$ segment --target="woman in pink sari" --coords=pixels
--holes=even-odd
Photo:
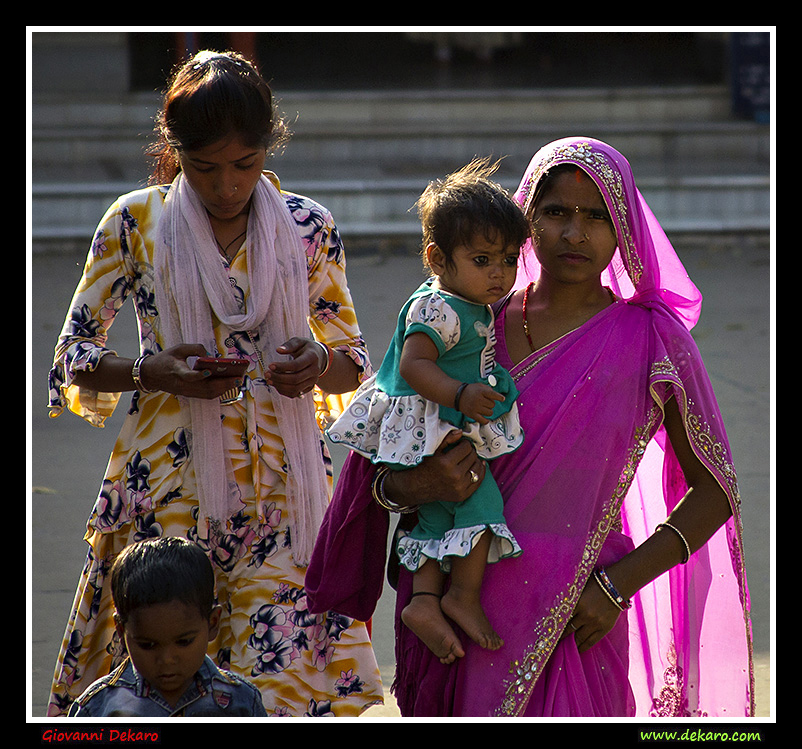
[[[521,394],[518,403],[526,440],[517,453],[494,460],[492,472],[503,493],[508,524],[524,550],[522,556],[488,568],[482,591],[484,610],[505,612],[498,628],[505,647],[487,652],[463,637],[465,656],[447,667],[397,620],[395,694],[404,716],[604,716],[741,717],[754,715],[750,608],[743,562],[739,493],[723,422],[698,350],[689,332],[698,319],[702,299],[636,187],[628,162],[610,146],[589,138],[569,138],[549,144],[534,156],[515,196],[533,223],[534,241],[524,247],[515,291],[497,308],[497,359],[509,368]],[[322,606],[358,616],[369,615],[381,589],[380,566],[387,523],[385,507],[427,501],[445,485],[456,494],[470,491],[469,475],[483,469],[464,442],[415,469],[373,488],[374,469],[353,456],[328,512],[306,580],[313,611]],[[402,572],[397,586],[399,612],[410,596],[410,582]],[[352,558],[357,539],[363,539],[362,557]],[[453,625],[441,618],[443,632]]]

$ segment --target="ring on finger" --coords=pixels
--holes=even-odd
[[[470,480],[472,484],[476,483],[479,481],[479,477],[477,473],[473,470],[471,468],[470,473]]]

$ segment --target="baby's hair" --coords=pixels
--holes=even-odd
[[[214,607],[214,573],[209,559],[197,544],[179,537],[162,537],[138,542],[126,547],[116,558],[111,569],[111,588],[118,622],[124,626],[133,610],[143,607],[178,600],[190,606],[196,606],[202,615],[208,619]]]
[[[469,244],[478,234],[490,242],[501,240],[505,246],[520,247],[530,236],[530,224],[519,207],[504,188],[489,178],[497,171],[500,161],[492,162],[489,157],[476,158],[464,167],[442,179],[431,181],[416,204],[422,227],[424,250],[431,243],[436,244],[450,263],[454,248]]]

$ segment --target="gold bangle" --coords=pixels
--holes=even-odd
[[[657,529],[664,527],[673,531],[680,539],[685,549],[685,557],[682,561],[682,564],[686,564],[690,560],[691,553],[689,545],[683,534],[673,525],[667,522],[661,522],[656,527]]]
[[[388,499],[384,494],[383,485],[386,478],[390,470],[386,465],[379,467],[373,480],[371,486],[372,495],[377,504],[378,504],[387,511],[402,514],[409,514],[418,511],[413,507],[402,507]]]
[[[135,385],[136,389],[143,393],[154,393],[158,391],[147,389],[143,384],[141,378],[141,366],[145,359],[153,355],[152,353],[147,353],[140,356],[135,362],[132,368],[131,376]]]

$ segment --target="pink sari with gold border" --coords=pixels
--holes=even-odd
[[[628,164],[613,148],[590,138],[554,142],[535,155],[516,196],[526,207],[541,176],[554,163],[576,163],[596,181],[611,213],[619,241],[615,257],[603,280],[619,299],[586,323],[515,365],[507,358],[504,334],[505,308],[498,310],[496,360],[510,368],[521,395],[517,402],[526,442],[515,454],[493,460],[492,471],[505,499],[505,516],[524,553],[519,557],[488,566],[483,585],[483,605],[506,644],[500,651],[485,651],[462,637],[467,656],[444,667],[396,617],[396,696],[403,716],[745,717],[754,714],[751,624],[742,550],[740,500],[723,421],[698,350],[689,332],[699,315],[701,298],[636,188]],[[581,655],[571,637],[561,637],[593,568],[615,562],[648,537],[688,490],[662,424],[665,403],[673,396],[677,401],[693,450],[726,492],[734,515],[686,565],[679,565],[640,591],[608,637]],[[370,470],[354,464],[342,473],[331,513],[344,504],[377,518],[368,498]],[[537,277],[538,267],[530,248],[525,249],[517,286]],[[401,574],[396,607],[399,613],[410,596],[411,576]],[[330,518],[318,546],[326,547],[326,533],[335,533]],[[313,556],[312,575],[321,568]]]

